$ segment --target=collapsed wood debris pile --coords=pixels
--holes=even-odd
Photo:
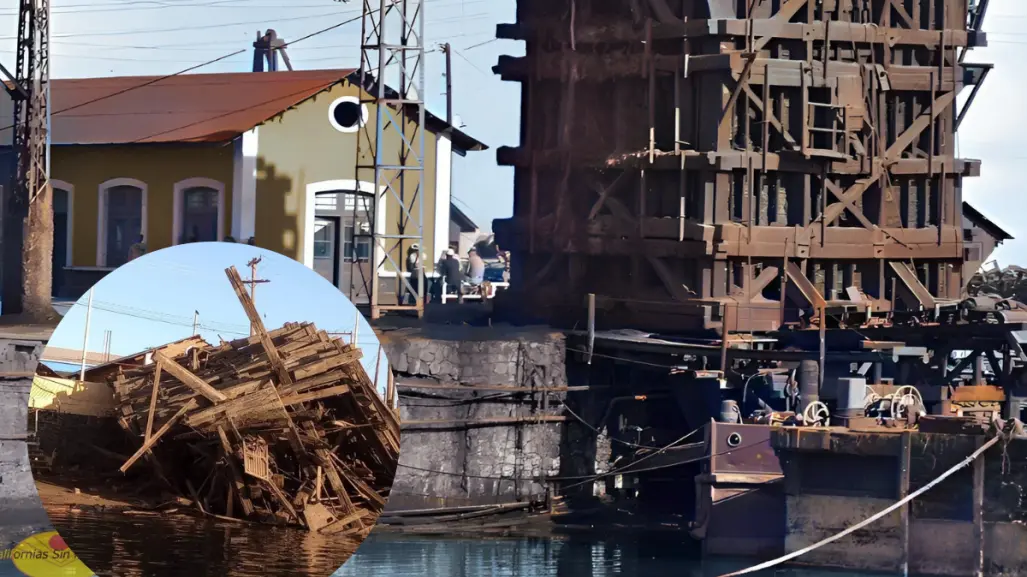
[[[141,442],[140,448],[120,469],[125,472],[142,459],[162,482],[192,501],[207,515],[299,526],[325,534],[366,536],[384,507],[398,462],[399,428],[397,417],[381,398],[361,364],[361,349],[331,337],[310,323],[291,323],[267,333],[234,267],[225,270],[254,328],[254,336],[214,346],[200,345],[174,357],[157,349],[149,366],[119,371],[112,381],[121,409],[120,424]]]
[[[983,268],[977,272],[968,284],[968,292],[971,296],[982,295],[996,295],[1002,298],[1014,300],[1020,302],[1027,302],[1027,269],[1013,265],[1002,268],[996,263],[992,263],[992,268]]]

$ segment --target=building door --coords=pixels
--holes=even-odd
[[[314,249],[315,253],[314,267],[322,276],[331,281],[356,304],[365,304],[368,300],[368,291],[371,280],[371,268],[370,207],[371,197],[340,191],[325,191],[316,194],[315,205]],[[331,262],[328,256],[329,244],[333,247]]]
[[[340,242],[338,217],[316,217],[315,222],[314,245],[314,270],[323,277],[337,287],[339,286],[339,246]]]
[[[343,247],[344,261],[341,275],[343,282],[340,289],[356,304],[365,304],[369,302],[369,291],[372,280],[371,254],[372,240],[370,236],[370,226],[366,219],[358,215],[355,219],[353,216],[346,216],[342,218],[343,236]]]
[[[65,268],[67,261],[69,210],[69,196],[66,190],[54,188],[52,192],[53,220],[52,280],[52,294],[60,296],[64,285]]]

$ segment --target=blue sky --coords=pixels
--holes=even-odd
[[[361,1],[288,0],[53,0],[53,76],[62,77],[169,74],[240,49],[246,52],[200,70],[205,72],[248,71],[251,66],[251,46],[257,30],[274,27],[283,39],[293,39],[359,15]],[[519,144],[519,84],[499,81],[490,71],[500,54],[523,55],[522,43],[494,40],[495,24],[515,21],[515,0],[425,0],[427,61],[426,66],[426,99],[431,110],[444,114],[444,58],[436,45],[449,41],[453,47],[454,112],[466,125],[465,130],[489,145],[491,150],[454,159],[454,202],[484,229],[490,229],[492,219],[511,216],[512,208],[512,169],[495,166],[495,147]],[[1020,165],[1027,157],[1027,108],[1018,104],[1027,89],[1027,76],[1020,74],[1023,48],[1027,45],[1027,3],[1022,0],[991,0],[986,26],[990,47],[973,50],[966,60],[996,64],[963,124],[957,142],[961,157],[983,159],[982,177],[965,180],[964,197],[1018,238],[1001,247],[995,255],[1002,263],[1027,265],[1027,219],[1016,217],[1027,213],[1027,195],[1021,194]],[[359,61],[360,20],[290,47],[288,53],[297,69],[356,67]],[[14,36],[17,28],[15,2],[8,2],[0,11],[0,59],[13,69]]]
[[[118,357],[191,336],[194,311],[199,311],[200,335],[212,344],[249,335],[248,320],[224,272],[230,266],[236,266],[244,280],[249,278],[250,270],[246,263],[255,257],[263,257],[257,269],[257,277],[271,281],[257,286],[255,303],[269,331],[289,322],[313,322],[318,328],[329,332],[350,333],[357,321],[358,346],[364,351],[363,363],[369,375],[373,376],[379,343],[370,326],[344,294],[316,273],[295,261],[267,250],[236,243],[198,243],[177,246],[150,253],[115,270],[94,286],[88,350],[101,353],[105,331],[111,330],[111,352]],[[55,347],[81,350],[85,331],[88,292],[66,314],[48,344]],[[387,377],[387,361],[383,354],[379,375],[379,389],[384,391]]]

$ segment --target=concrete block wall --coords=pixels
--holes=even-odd
[[[546,488],[537,480],[556,475],[559,470],[561,423],[526,423],[494,426],[443,426],[403,431],[400,463],[389,506],[394,509],[510,502],[544,494]],[[380,335],[383,345],[398,380],[423,379],[427,382],[530,387],[566,387],[564,335],[545,330],[430,326]],[[401,390],[400,407],[403,420],[465,421],[538,415],[544,412],[541,395],[516,397],[505,393],[452,390]],[[549,403],[556,408],[564,395],[552,394]]]
[[[32,382],[30,378],[0,378],[0,549],[48,527],[49,520],[40,502],[31,473],[26,442],[28,397]],[[0,339],[0,373],[34,372],[46,342],[24,340]]]

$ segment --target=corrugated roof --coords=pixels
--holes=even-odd
[[[319,70],[270,73],[187,74],[169,77],[125,77],[74,79],[56,79],[52,81],[52,143],[56,145],[191,142],[223,142],[233,138],[345,79],[354,70]],[[10,141],[9,130],[5,130],[3,141]]]
[[[355,75],[354,69],[334,69],[260,73],[252,72],[97,78],[52,80],[52,144],[57,145],[91,145],[145,143],[226,142],[313,96]],[[445,121],[427,112],[426,129],[436,132],[449,131],[458,151],[483,150],[488,147],[450,125]],[[10,118],[12,104],[10,99],[1,99],[0,117]],[[11,131],[8,125],[0,131],[0,144],[10,145]]]

